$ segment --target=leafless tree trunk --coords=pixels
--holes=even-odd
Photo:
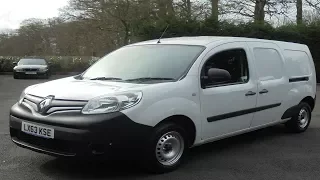
[[[157,3],[159,7],[159,11],[160,11],[159,13],[161,17],[161,18],[169,16],[170,17],[174,15],[174,13],[173,0],[157,0]]]
[[[264,8],[266,4],[266,0],[256,0],[254,14],[254,22],[257,23],[262,23],[263,25],[265,17],[265,13]]]
[[[191,10],[192,12],[191,7],[191,0],[186,0],[187,12],[187,19],[190,20],[191,19],[191,15],[192,14]]]
[[[129,40],[130,34],[129,35],[130,30],[129,26],[127,22],[123,20],[120,20],[122,24],[124,27],[124,35],[123,44],[125,45],[129,44]]]
[[[302,24],[303,22],[303,18],[302,20],[303,16],[302,18],[303,9],[302,0],[297,0],[296,4],[297,12],[296,18],[297,24]]]
[[[219,14],[218,10],[219,12],[218,7],[219,0],[211,0],[212,8],[212,15],[211,13],[212,18],[214,21],[218,21],[218,12]]]

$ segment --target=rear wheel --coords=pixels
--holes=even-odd
[[[186,134],[185,130],[181,127],[173,123],[167,123],[161,125],[155,129],[153,134],[150,139],[146,148],[146,163],[145,161],[146,168],[155,173],[162,173],[169,172],[178,168],[186,154],[186,150],[189,148]]]
[[[310,124],[311,120],[311,108],[309,104],[304,102],[301,102],[298,106],[298,110],[294,116],[286,123],[286,126],[290,131],[298,133],[306,131]]]

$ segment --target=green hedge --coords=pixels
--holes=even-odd
[[[52,64],[50,66],[53,73],[59,73],[78,72],[82,72],[95,62],[98,58],[94,57],[86,57],[66,56],[50,56],[46,57],[42,57]],[[13,62],[18,62],[21,58],[25,58],[27,57],[9,56],[0,56],[0,72],[12,72],[13,68],[14,67]]]

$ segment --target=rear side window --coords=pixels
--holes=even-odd
[[[282,68],[283,70],[283,65],[281,57],[278,52],[277,50],[270,48],[254,48],[254,54],[256,61],[256,65],[257,71],[259,78],[259,80],[263,81],[268,80],[280,79],[283,77]]]
[[[284,54],[286,61],[286,67],[288,71],[288,75],[291,77],[302,76],[310,75],[311,73],[311,69],[308,55],[304,52],[302,51],[286,50],[285,49]]]

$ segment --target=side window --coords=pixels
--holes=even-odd
[[[282,60],[277,50],[269,48],[254,48],[254,53],[257,71],[260,80],[265,81],[263,80],[268,80],[281,79],[283,75],[282,70]]]
[[[290,77],[299,76],[307,76],[311,74],[311,69],[308,56],[305,52],[301,51],[291,50],[284,50],[284,55],[286,59],[286,67],[288,71]]]
[[[202,69],[201,76],[201,83],[202,87],[206,87],[224,85],[229,85],[248,82],[249,78],[249,72],[247,58],[245,50],[241,49],[231,49],[233,50],[228,50],[220,52],[214,55],[207,60]],[[225,70],[229,72],[231,76],[231,77],[230,81],[226,82],[216,82],[208,78],[208,72],[210,68],[216,68]]]

